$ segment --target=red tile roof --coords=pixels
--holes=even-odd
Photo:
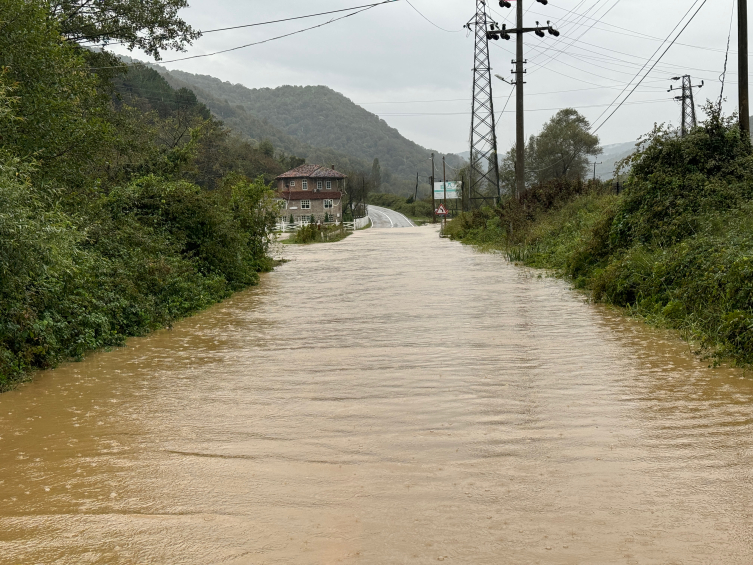
[[[347,176],[333,169],[313,164],[304,164],[280,175],[275,179],[296,178],[329,178],[342,179],[347,178]]]
[[[340,199],[342,196],[342,192],[329,190],[317,191],[306,190],[306,191],[276,191],[276,197],[285,200],[293,201],[304,200]]]

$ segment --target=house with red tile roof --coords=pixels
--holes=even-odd
[[[333,165],[330,169],[321,165],[309,164],[304,164],[276,177],[278,185],[276,195],[281,204],[280,216],[287,222],[292,215],[296,222],[309,223],[312,215],[317,222],[323,222],[325,217],[331,221],[342,222],[342,196],[347,176],[335,170]]]

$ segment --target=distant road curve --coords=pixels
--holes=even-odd
[[[415,224],[408,218],[402,214],[390,209],[372,205],[368,205],[368,214],[372,224],[372,228],[378,229],[389,228],[398,228],[415,227]]]

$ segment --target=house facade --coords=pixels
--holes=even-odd
[[[347,176],[335,170],[333,165],[330,169],[321,165],[305,164],[280,175],[276,179],[278,184],[276,196],[280,204],[280,218],[286,221],[292,216],[295,222],[309,223],[312,215],[317,222],[324,222],[325,218],[334,222],[342,222],[342,196]]]

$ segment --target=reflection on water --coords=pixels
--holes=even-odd
[[[753,560],[753,381],[734,369],[707,369],[670,335],[649,330],[611,310],[590,305],[563,284],[439,238],[431,228],[359,232],[337,244],[286,248],[291,261],[263,278],[261,285],[172,328],[132,342],[127,347],[41,374],[33,383],[0,397],[0,563],[266,563],[533,563],[750,564]]]

